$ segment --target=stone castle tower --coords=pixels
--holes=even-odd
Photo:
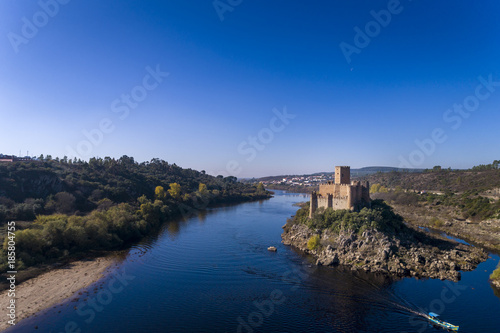
[[[330,181],[319,186],[319,191],[311,193],[310,208],[310,219],[316,210],[321,207],[327,208],[340,209],[358,210],[366,206],[370,206],[369,181],[350,181],[350,166],[335,166],[335,182]]]

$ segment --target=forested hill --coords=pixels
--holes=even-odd
[[[132,157],[124,156],[118,159],[109,158],[101,159],[92,158],[89,162],[58,161],[52,160],[6,163],[0,163],[0,221],[11,220],[33,220],[36,216],[57,213],[83,215],[97,209],[106,209],[118,203],[136,204],[138,198],[144,195],[148,199],[155,200],[155,189],[159,186],[164,188],[165,202],[182,202],[189,205],[203,194],[205,201],[208,200],[210,204],[245,201],[269,196],[269,192],[255,186],[239,183],[235,177],[211,176],[202,171],[186,169],[159,159],[154,159],[149,162],[137,163]]]

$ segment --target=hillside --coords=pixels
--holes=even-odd
[[[119,203],[135,203],[138,197],[144,196],[149,199],[154,199],[156,186],[160,186],[167,189],[174,183],[180,185],[178,196],[187,202],[191,200],[201,184],[205,184],[207,193],[210,193],[210,204],[246,201],[266,193],[258,192],[255,186],[239,183],[235,177],[210,176],[203,171],[182,168],[176,165],[157,159],[138,164],[132,157],[124,156],[119,159],[92,159],[88,162],[57,161],[53,160],[25,162],[0,163],[0,223],[9,220],[34,220],[36,215],[58,213],[83,215],[99,208],[106,208]],[[172,199],[171,195],[167,193],[167,199]]]
[[[403,189],[407,189],[419,191],[440,191],[463,192],[472,189],[479,192],[495,190],[500,187],[500,169],[480,170],[438,170],[430,170],[420,173],[393,172],[385,173],[376,173],[362,178],[368,180],[372,184],[378,183],[392,189],[399,185]]]
[[[443,231],[450,235],[461,238],[494,251],[500,251],[500,171],[496,160],[493,164],[475,167],[470,170],[442,170],[437,167],[420,174],[410,174],[395,172],[384,174],[377,174],[364,178],[371,182],[371,198],[379,198],[391,204],[397,213],[403,216],[407,222],[420,227],[436,229]]]

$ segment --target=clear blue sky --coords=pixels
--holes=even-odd
[[[141,161],[157,157],[178,165],[217,174],[231,174],[241,177],[332,171],[335,165],[350,165],[354,168],[374,165],[428,167],[435,166],[466,168],[500,158],[500,1],[437,1],[426,0],[384,1],[218,1],[218,11],[212,1],[97,1],[59,0],[25,1],[3,0],[0,4],[0,154],[19,154],[62,156],[76,154],[82,158],[129,155]],[[285,109],[289,116],[283,120],[275,117]],[[466,102],[469,111],[452,107]],[[84,131],[91,133],[92,142],[84,135]]]

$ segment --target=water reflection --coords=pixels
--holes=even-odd
[[[317,266],[313,264],[315,259],[299,250],[291,248],[291,250],[306,259],[305,264],[301,269],[301,274],[294,274],[301,277],[300,288],[307,292],[308,300],[300,306],[313,310],[313,314],[317,320],[327,320],[334,331],[349,332],[363,331],[367,324],[367,319],[374,310],[401,313],[405,315],[411,315],[400,305],[401,299],[393,291],[394,280],[384,274],[379,274],[362,271],[353,271],[342,266],[332,267]],[[390,326],[385,328],[390,332]]]
[[[207,210],[201,210],[203,211],[199,211],[197,215],[199,221],[201,222],[205,222],[206,220],[206,218],[208,214]]]

